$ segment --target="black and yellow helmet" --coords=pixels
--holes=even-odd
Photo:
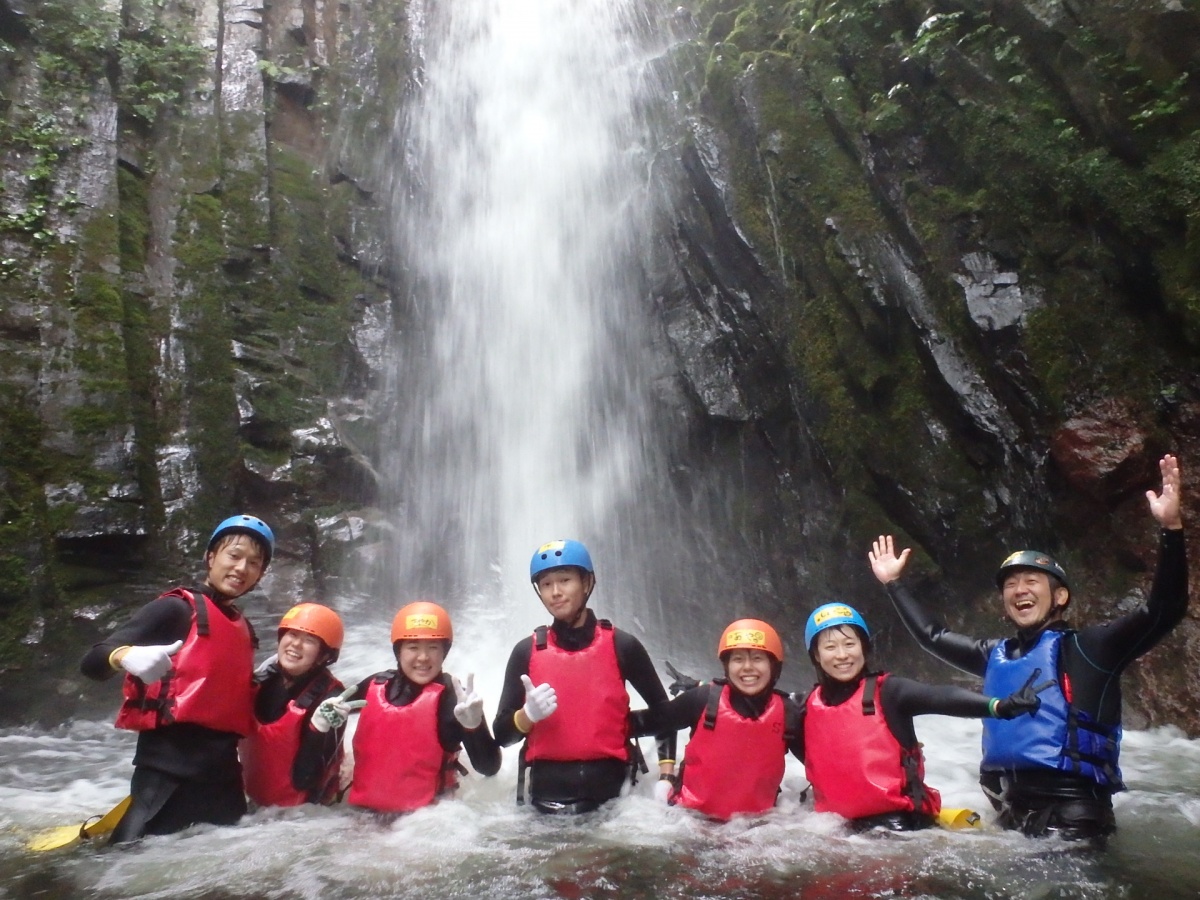
[[[1032,550],[1021,550],[1012,553],[1003,561],[996,575],[996,583],[998,588],[1002,589],[1004,581],[1010,572],[1015,569],[1032,569],[1044,572],[1058,579],[1066,588],[1071,588],[1064,569],[1054,558],[1040,551]]]

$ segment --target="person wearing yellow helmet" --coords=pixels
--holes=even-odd
[[[1040,703],[1033,679],[1003,698],[992,698],[955,686],[930,685],[870,668],[871,636],[865,620],[858,611],[844,603],[823,603],[808,616],[804,638],[819,681],[802,702],[802,724],[797,745],[813,790],[816,812],[831,812],[848,819],[853,830],[884,829],[894,831],[916,830],[933,826],[941,809],[940,793],[925,783],[923,753],[914,728],[914,716],[933,714],[970,718],[994,717],[1007,720],[1035,712]]]
[[[331,803],[337,794],[344,724],[336,725],[319,712],[322,702],[341,693],[345,687],[327,668],[338,658],[344,637],[343,621],[334,610],[319,604],[305,602],[292,607],[282,616],[277,630],[278,648],[273,661],[256,671],[254,707],[256,727],[253,733],[242,740],[239,747],[246,793],[257,806],[295,806],[306,802]]]
[[[925,650],[960,670],[983,678],[985,691],[1000,692],[1037,672],[1051,680],[1038,715],[1012,723],[985,722],[980,782],[999,814],[1000,825],[1033,836],[1055,834],[1068,839],[1102,839],[1116,830],[1111,795],[1124,789],[1118,764],[1121,739],[1121,674],[1133,661],[1146,653],[1183,620],[1188,606],[1187,568],[1181,508],[1181,477],[1178,459],[1170,454],[1160,458],[1161,492],[1145,491],[1150,514],[1160,527],[1158,566],[1147,601],[1107,623],[1072,628],[1064,621],[1072,591],[1064,568],[1048,554],[1026,549],[1006,557],[995,578],[1005,616],[1015,628],[1014,637],[981,639],[953,632],[918,604],[900,580],[911,550],[896,553],[892,535],[879,535],[869,553],[871,567],[911,634]]]
[[[616,797],[645,765],[628,736],[629,684],[651,708],[669,700],[647,652],[636,637],[599,618],[587,606],[597,579],[587,547],[577,540],[555,540],[538,547],[530,562],[530,581],[553,622],[539,627],[515,645],[508,661],[494,725],[496,736],[502,747],[523,741],[516,802],[524,803],[524,776],[528,768],[531,805],[539,812],[554,814],[585,813]],[[660,772],[674,769],[675,732],[659,734],[658,752]]]
[[[115,725],[139,732],[130,789],[131,803],[111,836],[115,844],[148,835],[170,834],[199,823],[234,824],[246,811],[237,741],[253,730],[252,679],[256,639],[250,624],[234,601],[254,588],[266,571],[274,551],[274,532],[256,516],[240,514],[221,521],[210,535],[203,557],[206,575],[202,584],[194,587],[176,587],[141,607],[122,625],[87,651],[80,664],[84,676],[103,681],[122,671],[124,700]]]
[[[797,733],[798,709],[790,696],[774,688],[785,660],[782,642],[774,628],[762,620],[745,618],[731,623],[722,633],[716,651],[726,674],[710,683],[694,685],[659,708],[635,711],[630,716],[630,729],[635,736],[657,733],[665,728],[675,730],[691,728],[690,737],[678,774],[664,776],[656,787],[656,795],[670,804],[683,806],[719,820],[762,813],[774,807],[784,773],[786,753],[790,750],[798,756]]]
[[[353,741],[354,773],[346,800],[352,805],[382,813],[409,812],[453,794],[466,770],[458,760],[464,747],[473,768],[483,776],[495,775],[501,764],[501,751],[483,718],[483,699],[474,689],[474,674],[468,675],[465,684],[456,677],[443,672],[443,662],[453,642],[453,626],[446,610],[432,602],[418,601],[402,607],[394,618],[390,635],[398,668],[368,677],[340,696],[322,704],[323,713],[340,722],[354,709],[361,710]]]

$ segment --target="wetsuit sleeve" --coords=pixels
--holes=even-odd
[[[667,705],[669,698],[646,650],[637,638],[619,630],[614,630],[614,644],[619,668],[623,677],[634,688],[650,710]],[[658,760],[676,760],[676,728],[667,727],[656,733]]]
[[[935,714],[963,718],[989,718],[989,703],[992,698],[965,688],[949,685],[932,685],[891,675],[884,683],[881,689],[885,709],[910,717],[921,715]]]
[[[695,727],[707,704],[708,686],[704,685],[689,689],[666,703],[652,708],[630,712],[630,733],[632,738]]]
[[[948,630],[942,622],[929,615],[917,602],[899,579],[886,585],[887,592],[900,618],[921,647],[935,657],[967,673],[982,677],[991,651],[1000,639],[985,640],[972,638]]]
[[[319,786],[336,758],[344,737],[345,725],[322,733],[311,726],[312,715],[321,701],[339,695],[342,691],[332,684],[330,689],[308,708],[305,715],[299,748],[292,769],[292,780],[295,787],[300,790],[311,791]]]
[[[525,700],[525,689],[520,677],[528,673],[530,657],[532,650],[532,635],[517,643],[510,656],[506,669],[499,702],[498,710],[493,723],[493,732],[500,747],[510,746],[523,739],[526,735],[515,726],[514,714],[523,707]]]
[[[1165,530],[1161,531],[1158,566],[1147,602],[1131,612],[1105,624],[1081,628],[1077,636],[1079,648],[1093,666],[1109,673],[1118,673],[1135,659],[1146,653],[1182,621],[1188,609],[1188,574],[1183,530]]]
[[[501,748],[490,732],[486,722],[481,722],[477,728],[469,731],[462,726],[454,716],[454,707],[457,701],[452,685],[447,677],[447,684],[439,699],[438,714],[438,741],[446,752],[454,752],[461,747],[465,749],[473,769],[484,776],[493,776],[500,770],[502,759]]]
[[[918,742],[913,720],[914,716],[928,714],[940,714],[965,718],[982,718],[988,715],[988,698],[965,689],[947,685],[928,685],[907,679],[891,676],[880,686],[879,705],[883,712],[888,728],[903,747],[910,748],[917,746]]]
[[[797,725],[795,732],[788,744],[788,750],[798,760],[803,762],[805,753],[804,730],[805,707],[808,694],[806,692],[799,694],[791,694],[784,698],[784,703],[794,708],[793,712]]]
[[[172,595],[159,597],[143,606],[109,636],[91,647],[83,657],[80,667],[84,675],[95,680],[105,680],[116,674],[108,662],[111,653],[121,646],[141,646],[170,644],[178,640],[186,640],[191,627],[192,607],[184,598]]]

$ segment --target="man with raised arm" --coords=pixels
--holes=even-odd
[[[1006,558],[995,575],[1005,616],[1017,630],[1014,637],[979,639],[952,632],[925,611],[899,580],[911,552],[909,548],[896,555],[891,535],[879,536],[868,555],[874,575],[885,586],[903,622],[924,649],[958,669],[984,678],[984,694],[1003,697],[1033,676],[1053,683],[1040,693],[1041,704],[1037,714],[1010,720],[984,720],[981,784],[1000,813],[999,824],[1032,836],[1056,834],[1069,839],[1102,838],[1116,830],[1111,795],[1124,789],[1118,764],[1121,736],[1120,674],[1136,659],[1150,650],[1184,618],[1188,601],[1186,554],[1180,505],[1181,481],[1179,461],[1169,454],[1161,459],[1162,492],[1146,491],[1149,510],[1162,529],[1157,570],[1148,600],[1136,609],[1107,623],[1073,628],[1064,619],[1072,595],[1066,573],[1052,557],[1035,550],[1020,550]]]

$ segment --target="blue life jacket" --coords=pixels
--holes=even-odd
[[[984,693],[994,697],[1005,697],[1022,688],[1037,668],[1042,672],[1034,681],[1034,688],[1051,679],[1054,685],[1040,692],[1041,705],[1035,716],[1021,715],[1011,720],[987,719],[983,720],[983,771],[1007,771],[1045,767],[1085,777],[1115,792],[1124,789],[1118,764],[1121,736],[1121,726],[1109,727],[1094,721],[1088,714],[1073,707],[1064,693],[1060,665],[1061,643],[1066,636],[1074,637],[1074,632],[1047,630],[1039,638],[1038,643],[1019,659],[1009,659],[1005,651],[1005,642],[998,643],[988,659],[984,677]]]

